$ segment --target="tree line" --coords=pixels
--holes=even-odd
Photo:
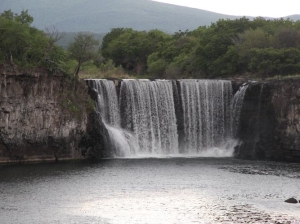
[[[232,20],[220,20],[208,26],[202,26],[192,31],[180,31],[173,34],[168,34],[158,30],[152,30],[148,32],[121,28],[113,29],[104,37],[101,49],[102,54],[106,61],[110,59],[117,65],[120,65],[128,71],[140,74],[147,74],[155,77],[178,78],[207,78],[241,76],[269,77],[277,75],[291,75],[300,73],[300,21],[295,22],[288,19],[281,19],[269,20],[259,17],[252,20],[244,17],[243,18]]]
[[[72,71],[73,77],[78,78],[78,74],[83,63],[95,59],[98,51],[97,46],[99,45],[99,41],[94,39],[91,35],[81,33],[76,36],[74,42],[70,43],[67,50],[65,50],[56,43],[64,36],[54,27],[46,28],[45,31],[39,30],[32,26],[33,18],[28,12],[28,10],[23,10],[20,14],[14,13],[10,10],[7,10],[0,14],[0,63],[11,63],[24,68],[30,68],[43,67],[51,71],[58,70],[68,72]]]
[[[37,67],[43,66],[49,69],[59,69],[69,72],[77,79],[79,74],[85,66],[93,66],[98,69],[105,68],[113,69],[117,67],[122,69],[128,74],[157,78],[214,78],[240,76],[267,78],[278,75],[284,76],[296,74],[300,74],[300,21],[292,21],[288,19],[281,19],[269,20],[259,17],[252,20],[244,17],[239,19],[231,20],[222,19],[208,26],[201,26],[194,30],[179,31],[173,34],[166,33],[159,30],[139,31],[128,28],[115,28],[105,35],[99,47],[99,41],[94,39],[92,35],[79,33],[66,50],[58,46],[57,41],[63,36],[54,27],[43,31],[39,30],[32,26],[33,19],[26,9],[17,15],[9,10],[0,14],[0,62],[14,63],[21,66]]]

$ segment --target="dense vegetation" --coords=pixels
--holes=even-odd
[[[63,36],[54,28],[43,31],[39,30],[32,26],[33,18],[26,10],[17,15],[9,10],[0,14],[0,62],[13,63],[23,67],[45,67],[51,71],[60,70],[72,75],[77,79],[79,74],[83,77],[124,77],[126,73],[136,77],[175,78],[210,78],[240,76],[265,78],[279,75],[283,76],[300,74],[300,21],[295,22],[288,19],[268,20],[261,18],[250,20],[246,18],[231,20],[221,20],[208,26],[202,26],[192,31],[180,31],[173,34],[169,34],[159,30],[139,31],[128,28],[115,28],[105,35],[99,48],[99,42],[90,34],[79,33],[65,51],[56,44]]]
[[[107,60],[111,60],[117,65],[121,65],[126,71],[141,74],[148,74],[153,77],[192,78],[190,77],[203,78],[228,77],[229,76],[241,75],[266,77],[278,75],[290,75],[300,73],[300,21],[294,22],[288,19],[268,20],[261,18],[257,18],[252,21],[246,18],[232,20],[221,20],[208,26],[202,26],[192,31],[178,32],[172,35],[163,32],[158,30],[152,30],[148,32],[141,31],[137,31],[130,29],[114,29],[104,37],[102,45],[102,55]]]
[[[22,10],[20,14],[14,13],[10,10],[7,10],[0,14],[0,63],[8,63],[16,65],[23,68],[31,68],[42,67],[47,69],[51,72],[58,71],[58,70],[67,74],[73,74],[76,79],[83,63],[95,58],[97,54],[97,47],[99,43],[94,39],[92,34],[79,34],[75,37],[73,42],[69,46],[67,51],[56,44],[63,37],[62,33],[58,32],[56,28],[52,27],[42,31],[32,26],[33,18],[28,12],[27,10]]]
[[[52,33],[47,34],[31,26],[31,24],[33,21],[33,17],[28,14],[28,11],[23,11],[19,14],[15,14],[9,10],[3,12],[0,16],[0,62],[7,62],[14,63],[20,66],[25,67],[30,67],[45,66],[50,68],[52,66],[59,66],[59,63],[65,60],[66,54],[61,48],[55,45],[55,36],[51,34]],[[51,57],[51,61],[47,60]]]

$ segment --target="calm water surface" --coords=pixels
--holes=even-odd
[[[300,164],[267,162],[244,161],[235,159],[191,158],[174,158],[172,159],[118,159],[104,160],[96,164],[82,163],[66,163],[52,164],[5,166],[0,166],[0,223],[8,224],[13,223],[29,223],[33,224],[48,223],[153,223],[286,223],[300,223],[300,204],[290,204],[284,203],[285,199],[292,197],[300,198]]]

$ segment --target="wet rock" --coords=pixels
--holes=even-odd
[[[300,130],[300,80],[276,80],[268,82],[257,82],[253,83],[249,82],[249,86],[246,92],[240,118],[240,125],[238,133],[238,138],[241,143],[235,151],[235,156],[241,158],[260,159],[283,160],[287,161],[300,162],[300,156],[296,153],[300,151],[300,140],[299,136]]]
[[[296,96],[299,100],[300,98],[300,89],[298,89],[296,93]]]
[[[294,203],[294,204],[298,203],[297,199],[293,198],[290,198],[284,201],[287,203]]]

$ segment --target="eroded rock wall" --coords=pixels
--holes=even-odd
[[[275,141],[275,151],[279,158],[284,158],[290,160],[295,160],[300,161],[300,80],[288,80],[290,81],[280,82],[275,84],[272,96],[272,102],[274,109],[276,121],[276,127],[274,135]]]
[[[276,80],[278,81],[264,82],[254,82],[250,83],[245,96],[241,115],[240,126],[238,136],[242,144],[236,148],[237,157],[279,160],[300,161],[300,80]]]
[[[28,73],[18,71],[16,67],[10,66],[0,67],[0,162],[29,161],[33,161],[78,159],[83,158],[79,144],[83,136],[85,136],[88,119],[88,115],[86,111],[76,107],[74,100],[69,99],[69,94],[72,90],[62,74],[49,74],[45,71],[39,70]],[[89,97],[87,93],[86,86],[84,84],[79,87],[80,94],[86,94],[81,97]]]

